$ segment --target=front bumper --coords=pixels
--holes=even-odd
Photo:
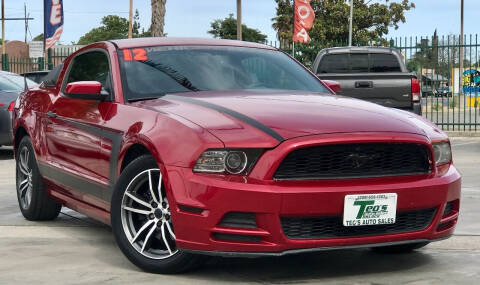
[[[457,221],[461,186],[461,176],[453,165],[443,171],[441,175],[436,173],[405,177],[303,181],[279,181],[264,179],[272,175],[272,157],[283,157],[278,153],[287,153],[294,147],[298,147],[298,142],[292,141],[281,145],[262,157],[248,177],[229,176],[192,173],[192,169],[173,166],[166,166],[167,175],[166,180],[167,193],[170,199],[177,246],[183,250],[218,255],[250,256],[267,255],[278,255],[316,250],[381,246],[414,242],[434,241],[446,238],[452,235]],[[305,239],[293,239],[286,236],[282,227],[281,217],[308,217],[342,216],[345,194],[397,193],[397,212],[435,208],[435,213],[430,223],[425,228],[416,231],[344,237]],[[256,227],[250,228],[225,226],[220,224],[225,215],[230,212],[253,213],[256,218]],[[447,215],[443,215],[447,202],[453,202],[453,210]],[[238,236],[243,238],[237,240],[218,238],[222,236]],[[242,239],[249,236],[253,239]]]
[[[446,202],[460,199],[460,191],[461,177],[452,165],[444,176],[428,179],[406,179],[402,181],[385,181],[390,179],[383,179],[355,184],[322,186],[317,183],[300,182],[296,183],[278,183],[274,185],[257,184],[246,181],[227,181],[202,175],[195,175],[188,169],[173,167],[168,168],[169,183],[175,190],[174,198],[177,210],[172,213],[177,239],[177,246],[183,249],[202,251],[276,253],[300,249],[342,247],[402,242],[416,240],[431,241],[448,237],[453,233],[458,216],[458,207],[451,216],[442,217]],[[436,208],[434,218],[428,227],[422,231],[380,235],[342,238],[312,239],[293,240],[286,237],[281,226],[280,217],[306,217],[342,215],[344,198],[348,194],[383,193],[398,193],[397,207],[399,211],[419,209]],[[230,228],[219,226],[221,218],[229,212],[239,212],[256,213],[257,229],[237,228]],[[219,240],[213,237],[215,233],[259,237],[260,242],[247,242]],[[181,206],[202,209],[201,213],[181,209],[190,209]]]

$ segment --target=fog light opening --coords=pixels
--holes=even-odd
[[[213,233],[212,235],[214,239],[222,241],[241,242],[250,242],[257,243],[261,242],[261,237],[258,236],[244,235],[230,234],[218,233]]]
[[[440,224],[437,228],[437,231],[443,231],[448,229],[454,226],[456,222],[456,220],[454,220]]]

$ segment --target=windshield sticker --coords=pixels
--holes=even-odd
[[[148,59],[147,53],[145,49],[141,48],[136,48],[132,50],[126,49],[123,50],[124,60],[127,61],[133,61],[131,60],[140,61],[147,61]],[[133,53],[133,58],[132,55],[132,51]]]

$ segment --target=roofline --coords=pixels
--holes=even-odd
[[[244,47],[264,49],[274,50],[278,50],[277,48],[267,45],[259,43],[250,42],[234,40],[223,39],[201,38],[192,38],[170,37],[151,37],[147,38],[123,39],[111,40],[107,41],[115,46],[120,49],[138,47],[161,46],[223,46]]]
[[[388,51],[394,53],[399,53],[398,49],[390,47],[372,46],[352,46],[350,47],[339,47],[325,48],[320,51],[320,53],[324,53],[339,52],[337,53],[356,51],[374,51],[376,50],[380,52],[386,52]]]

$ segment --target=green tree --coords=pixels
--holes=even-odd
[[[425,39],[421,39],[420,43],[416,44],[414,49],[415,53],[411,58],[407,60],[406,65],[408,70],[411,71],[420,73],[422,68],[433,69],[437,67],[440,62],[438,46],[439,42],[437,34],[437,30],[435,30],[434,34],[431,40],[426,38]]]
[[[394,2],[387,0],[378,1],[364,0],[354,0],[353,35],[353,45],[362,45],[371,42],[378,42],[386,43],[383,37],[388,34],[390,28],[398,29],[398,25],[405,22],[405,12],[416,6],[408,0],[401,0],[401,2]],[[312,30],[308,33],[313,41],[325,43],[336,42],[347,42],[349,31],[349,0],[312,0],[311,5],[315,13],[315,21]],[[276,17],[272,18],[273,23],[272,26],[277,32],[278,39],[284,41],[291,41],[293,20],[293,7],[292,0],[276,0],[277,6]]]
[[[211,30],[207,32],[211,34],[216,38],[225,39],[237,39],[237,20],[233,17],[233,13],[228,15],[230,16],[222,20],[218,19],[212,22],[211,23]],[[264,33],[263,35],[258,29],[249,28],[244,24],[242,24],[242,38],[244,41],[255,42],[265,42],[267,37]]]
[[[95,42],[116,39],[121,39],[128,38],[128,19],[115,15],[108,15],[103,17],[101,22],[102,24],[100,27],[94,28],[81,37],[80,38],[77,44],[84,45],[89,44]],[[140,33],[139,14],[137,9],[133,18],[132,31],[133,38],[149,36],[150,34],[150,29],[145,32],[143,28]]]
[[[32,41],[43,41],[44,37],[44,34],[42,33],[38,35],[33,38]]]

